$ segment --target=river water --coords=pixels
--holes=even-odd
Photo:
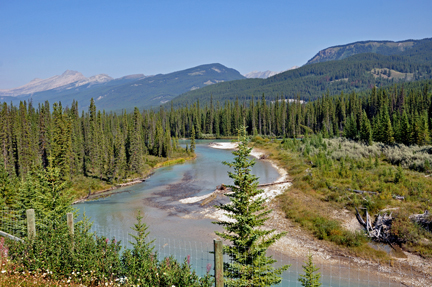
[[[153,238],[172,238],[193,241],[211,241],[215,237],[214,230],[220,230],[217,225],[211,224],[212,220],[203,218],[197,219],[184,219],[190,214],[201,208],[200,204],[183,204],[178,200],[189,197],[205,195],[214,191],[217,185],[223,184],[232,184],[232,180],[228,176],[229,167],[223,165],[222,161],[232,162],[233,158],[232,151],[215,149],[208,147],[209,141],[197,141],[196,149],[197,159],[181,164],[157,169],[153,175],[143,183],[115,190],[116,192],[123,191],[108,197],[75,205],[81,213],[85,212],[86,216],[91,218],[95,230],[116,229],[118,233],[122,231],[127,234],[136,221],[136,214],[139,209],[145,217],[145,221],[148,225],[150,233]],[[279,176],[277,171],[269,162],[257,161],[251,172],[259,177],[260,183],[269,183],[275,181]]]
[[[234,157],[231,150],[214,149],[207,146],[211,141],[197,141],[196,149],[197,159],[181,164],[157,169],[153,175],[143,183],[119,189],[113,195],[75,205],[80,215],[84,213],[93,223],[92,230],[101,235],[123,241],[122,245],[130,247],[129,241],[132,241],[130,228],[136,223],[136,215],[139,210],[142,214],[150,232],[149,238],[155,239],[154,244],[155,248],[161,256],[173,255],[182,262],[186,256],[190,255],[192,264],[199,274],[204,274],[209,264],[213,264],[213,256],[208,252],[212,250],[213,239],[216,238],[214,231],[222,231],[221,227],[212,223],[213,220],[196,215],[202,208],[199,202],[192,204],[184,204],[178,201],[187,197],[200,196],[213,192],[218,184],[232,184],[232,180],[228,176],[229,167],[223,165],[222,161],[231,162]],[[351,279],[351,271],[343,267],[329,269],[323,265],[322,272],[322,280],[323,286],[378,286],[369,282],[365,283],[360,280],[354,283]],[[291,269],[283,274],[283,281],[281,286],[300,286],[297,280],[298,274],[302,272],[301,267],[302,263],[292,258],[288,258],[282,254],[273,253],[274,258],[278,260],[278,264],[292,264]],[[257,160],[252,172],[259,177],[260,184],[274,182],[279,176],[278,172],[269,162]]]

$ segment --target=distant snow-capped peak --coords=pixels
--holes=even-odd
[[[66,70],[63,74],[54,76],[47,79],[42,79],[36,78],[24,85],[19,87],[6,90],[0,90],[0,94],[6,96],[17,96],[27,94],[31,94],[48,90],[55,89],[60,89],[67,86],[70,88],[71,85],[77,87],[86,84],[93,84],[104,83],[113,80],[109,75],[103,74],[92,76],[88,78],[83,75],[79,72],[71,70]]]

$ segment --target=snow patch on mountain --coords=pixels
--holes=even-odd
[[[263,72],[261,71],[253,71],[244,75],[247,78],[260,78],[265,79],[269,77],[271,77],[277,74],[290,70],[299,68],[298,66],[294,66],[289,69],[284,71],[279,72],[271,71],[268,70]]]

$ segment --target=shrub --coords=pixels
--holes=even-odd
[[[412,243],[417,242],[420,237],[419,228],[417,225],[410,220],[408,214],[404,212],[399,212],[401,213],[396,214],[392,222],[391,229],[391,235],[400,243]]]
[[[44,278],[57,280],[64,279],[69,283],[78,283],[88,285],[97,285],[110,284],[114,282],[140,284],[147,286],[211,286],[213,280],[208,272],[204,277],[200,278],[191,268],[188,257],[182,264],[170,257],[158,260],[157,253],[153,252],[152,242],[146,243],[146,225],[141,222],[142,217],[138,216],[138,222],[133,229],[138,232],[132,250],[126,250],[121,254],[121,242],[103,237],[99,237],[89,231],[90,225],[87,219],[79,222],[75,225],[75,234],[71,236],[65,222],[54,222],[39,228],[35,239],[22,242],[8,242],[10,258],[16,266],[16,271],[20,272],[36,274],[44,273]]]

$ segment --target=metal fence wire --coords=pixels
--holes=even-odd
[[[389,261],[368,261],[352,257],[323,255],[311,249],[313,261],[321,276],[320,280],[323,287],[380,286],[396,287],[417,286],[432,287],[432,263],[428,266],[418,266],[414,268],[408,264],[406,259],[393,259]],[[203,276],[209,272],[214,275],[215,258],[213,242],[188,241],[175,238],[156,238],[151,236],[146,239],[153,242],[154,250],[160,259],[171,256],[178,261],[182,262],[187,260],[199,276]],[[290,265],[289,269],[283,272],[281,276],[281,282],[274,286],[302,286],[298,279],[304,273],[303,266],[307,259],[308,254],[304,254],[304,257],[296,258],[290,257],[278,250],[268,249],[266,254],[277,261],[272,265],[276,268],[286,265]],[[0,231],[25,239],[27,238],[27,223],[25,211],[4,209],[0,211]],[[99,237],[104,237],[121,241],[122,249],[132,248],[131,242],[134,242],[133,231],[127,232],[119,228],[110,228],[98,226],[92,226],[89,231]],[[241,261],[249,264],[249,268],[238,269],[239,275],[243,272],[252,272],[251,278],[253,282],[259,282],[258,273],[253,273],[252,265],[260,265],[259,259],[255,261],[252,254],[243,250],[238,250],[233,254],[223,254],[223,260],[224,264],[234,263],[235,256],[240,256]],[[45,226],[50,223],[38,220],[36,211],[36,230]],[[63,223],[66,224],[66,217]]]

